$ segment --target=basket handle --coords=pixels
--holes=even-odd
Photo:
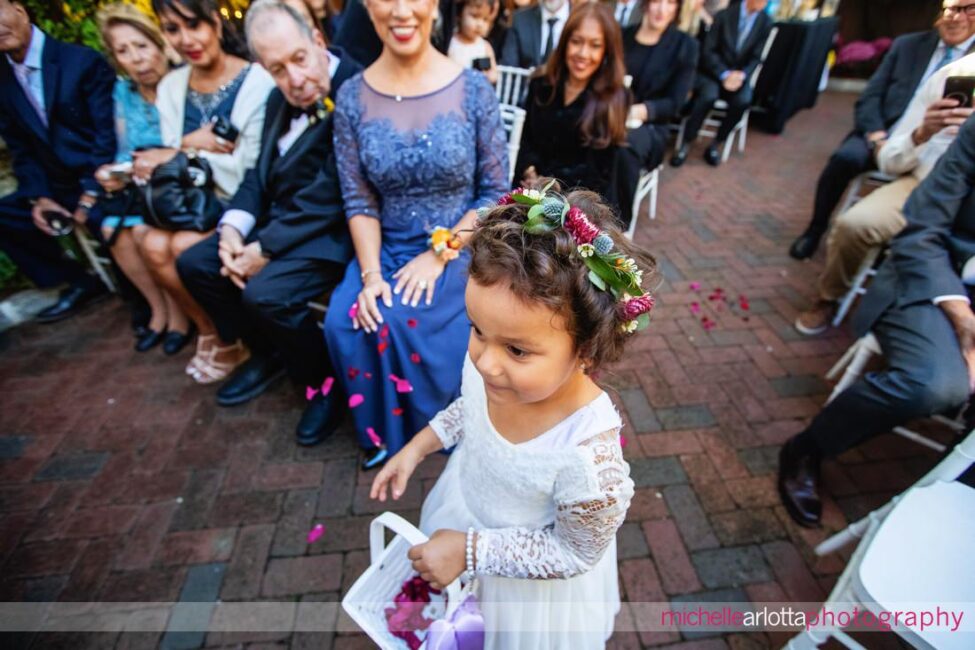
[[[418,529],[402,517],[392,512],[387,511],[376,517],[370,524],[370,562],[375,564],[385,548],[384,529],[388,528],[405,539],[412,545],[425,543],[429,538]],[[448,615],[459,606],[463,596],[460,577],[446,587],[448,602]]]

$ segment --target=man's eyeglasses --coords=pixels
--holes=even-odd
[[[963,13],[970,17],[975,17],[975,3],[966,5],[945,7],[942,10],[942,14],[947,18],[952,18]]]

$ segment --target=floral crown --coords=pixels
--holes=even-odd
[[[554,182],[550,182],[541,190],[519,188],[501,197],[497,202],[498,206],[517,204],[530,206],[523,229],[530,234],[540,234],[562,228],[573,237],[582,260],[589,269],[588,278],[598,289],[611,293],[618,302],[618,313],[623,322],[621,329],[628,334],[649,326],[649,314],[656,300],[642,288],[643,271],[637,267],[635,260],[615,250],[614,241],[608,233],[600,231],[580,208],[573,206],[562,196],[547,192]]]

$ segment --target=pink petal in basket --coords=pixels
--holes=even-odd
[[[316,524],[309,532],[307,536],[307,543],[311,544],[318,540],[324,533],[324,526],[321,524]]]
[[[365,400],[363,395],[357,393],[350,395],[349,400],[348,399],[349,408],[355,408],[362,404]]]

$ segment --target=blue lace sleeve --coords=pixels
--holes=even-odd
[[[361,122],[361,104],[359,95],[362,81],[361,73],[346,82],[339,91],[334,117],[334,144],[339,178],[345,209],[346,218],[363,215],[379,219],[378,200],[362,166],[359,153],[358,128]]]
[[[477,162],[474,197],[467,209],[474,209],[494,203],[508,188],[508,168],[507,141],[501,119],[498,101],[493,88],[484,75],[476,71],[469,71],[467,82],[471,85],[467,93],[469,108],[467,112],[475,124],[477,144],[476,148]]]

